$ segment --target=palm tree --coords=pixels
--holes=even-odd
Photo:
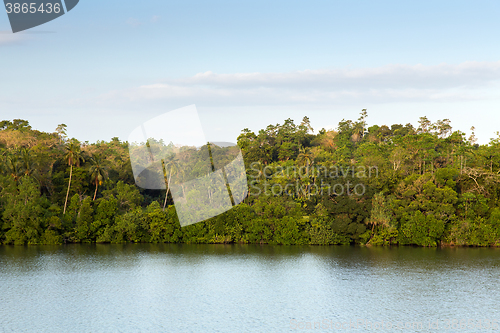
[[[10,153],[6,153],[4,158],[3,161],[2,165],[5,172],[9,175],[17,182],[22,175],[23,175],[22,168],[21,164],[18,157],[15,155]]]
[[[306,174],[304,178],[306,178],[307,182],[306,189],[306,193],[308,193],[308,198],[310,195],[310,190],[311,182],[310,184],[311,176],[309,171],[309,167],[314,163],[314,158],[309,148],[301,147],[299,150],[299,155],[298,155],[296,160],[299,164],[303,164],[306,168]],[[299,174],[299,178],[303,178],[300,171]]]
[[[96,196],[99,184],[100,185],[102,185],[102,183],[107,176],[107,170],[102,161],[99,155],[95,155],[90,158],[90,161],[92,164],[89,170],[89,172],[91,176],[92,181],[95,185],[95,190],[94,194],[93,201],[95,201]]]
[[[302,147],[299,150],[299,154],[297,157],[297,162],[302,163],[306,166],[306,172],[308,178],[309,176],[309,166],[313,164],[313,156],[311,153],[310,149]]]
[[[172,173],[176,174],[179,170],[179,166],[178,162],[179,162],[175,154],[172,154],[168,156],[166,160],[164,159],[161,160],[162,164],[163,173],[166,186],[166,191],[165,198],[163,206],[163,211],[165,210],[168,194],[169,190],[170,190],[169,186],[172,174]],[[167,176],[167,169],[168,171],[168,179]]]
[[[34,176],[37,172],[36,165],[33,161],[33,159],[29,149],[25,148],[24,148],[20,151],[21,153],[22,161],[22,165],[24,169],[24,174],[27,176]]]
[[[72,174],[73,165],[80,166],[80,160],[84,161],[80,147],[80,143],[75,139],[73,139],[65,145],[66,154],[65,159],[70,167],[70,174],[67,193],[66,196],[65,203],[63,211],[63,214],[65,214],[71,184]]]

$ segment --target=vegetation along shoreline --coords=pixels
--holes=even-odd
[[[66,136],[66,125],[60,124],[53,134],[32,129],[27,120],[0,121],[0,244],[124,243],[221,243],[329,245],[335,244],[441,246],[500,246],[500,135],[483,145],[478,144],[474,133],[468,137],[459,130],[453,130],[449,119],[433,121],[421,116],[418,126],[397,124],[366,126],[367,113],[364,109],[357,120],[341,120],[336,130],[313,131],[307,116],[298,124],[289,118],[282,124],[270,125],[256,133],[245,128],[237,139],[245,160],[248,194],[242,203],[222,214],[205,221],[180,228],[170,191],[140,189],[135,184],[129,153],[129,143],[114,139],[94,143],[82,142]],[[175,166],[185,158],[198,153],[196,149],[181,150],[165,165],[167,173],[181,179],[201,175],[202,171],[193,166],[188,173]],[[212,155],[223,154],[222,148],[212,147]]]

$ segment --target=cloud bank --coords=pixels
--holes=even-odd
[[[442,64],[433,66],[417,65],[389,65],[377,68],[314,70],[308,70],[285,73],[250,73],[218,74],[210,71],[179,79],[168,79],[161,82],[120,91],[114,91],[101,96],[102,101],[125,100],[129,102],[166,101],[189,104],[194,103],[217,106],[298,105],[332,105],[358,103],[426,102],[442,102],[493,99],[499,99],[498,85],[500,81],[500,61],[496,62],[467,62],[456,65]]]

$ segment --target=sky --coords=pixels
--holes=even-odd
[[[307,115],[315,129],[334,129],[342,119],[357,119],[362,108],[368,110],[368,124],[418,124],[419,117],[426,116],[431,120],[450,119],[453,128],[470,134],[473,125],[480,143],[488,143],[500,129],[500,45],[498,41],[500,1],[315,1],[246,1],[171,1],[81,0],[73,10],[53,21],[26,31],[12,34],[6,13],[0,13],[0,119],[26,118],[35,129],[52,132],[61,123],[68,125],[68,135],[84,141],[110,140],[113,136],[125,140],[137,126],[167,112],[193,104],[197,107],[205,134],[210,140],[234,142],[244,127],[255,131],[291,118],[298,123]]]

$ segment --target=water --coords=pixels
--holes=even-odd
[[[74,245],[62,246],[0,247],[0,332],[264,332],[337,331],[474,332],[495,331],[500,320],[500,249],[480,248],[453,248],[437,249],[398,247],[389,248],[338,246],[325,247],[232,245],[127,244],[123,245]]]

